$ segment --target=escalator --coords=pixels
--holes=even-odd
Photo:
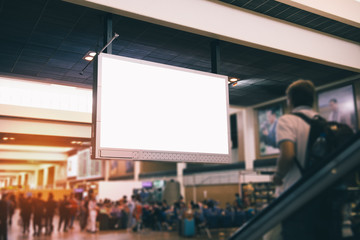
[[[272,239],[282,239],[280,238],[269,238],[269,233],[280,226],[282,222],[300,212],[304,207],[317,199],[321,199],[327,207],[327,217],[332,227],[324,230],[330,237],[320,239],[360,239],[360,133],[358,132],[349,142],[335,153],[328,157],[332,160],[305,176],[248,222],[236,231],[230,238],[232,240],[249,240]]]

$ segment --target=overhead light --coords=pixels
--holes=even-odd
[[[88,61],[92,61],[94,57],[95,57],[97,53],[93,51],[88,51],[83,58],[83,59]]]
[[[230,84],[234,87],[239,83],[237,82],[241,79],[238,79],[240,78],[230,77],[228,81],[229,86]]]
[[[88,55],[94,57],[96,54],[96,52],[89,52]]]
[[[5,141],[6,141],[10,138],[6,137],[1,138]]]
[[[86,56],[84,59],[88,61],[92,61],[93,59],[93,57],[91,56]]]

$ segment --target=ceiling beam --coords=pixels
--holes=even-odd
[[[55,136],[68,137],[87,138],[91,137],[91,124],[74,123],[51,121],[38,120],[22,118],[0,117],[0,132],[6,133],[27,134],[42,135]]]
[[[360,72],[360,46],[359,44],[280,20],[248,11],[230,4],[212,0],[139,0],[135,1],[131,0],[121,0],[123,1],[111,0],[106,1],[100,0],[66,0],[66,1],[85,6],[165,26],[198,34],[217,39],[223,40],[285,55],[353,71]]]
[[[51,162],[67,161],[68,157],[66,153],[46,152],[28,152],[22,151],[24,152],[16,151],[0,151],[0,160],[9,160],[20,161],[24,160],[29,161],[44,162],[42,161]]]
[[[360,1],[352,0],[315,0],[317,1],[311,0],[275,0],[277,1],[306,11],[344,23],[355,27],[360,28]]]
[[[23,172],[24,171],[34,171],[38,170],[40,165],[34,164],[1,164],[1,161],[0,164],[0,172],[3,171]]]

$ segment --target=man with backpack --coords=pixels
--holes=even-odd
[[[310,125],[299,117],[293,114],[287,114],[280,117],[278,121],[276,135],[277,143],[280,150],[280,155],[277,162],[277,169],[273,179],[275,185],[280,186],[281,190],[278,190],[280,194],[288,189],[302,177],[301,172],[296,163],[295,157],[301,166],[305,166],[306,153],[308,137],[309,137]],[[313,109],[315,94],[315,87],[311,81],[303,80],[298,80],[290,85],[286,91],[288,105],[292,113],[302,113],[311,118],[318,114]]]
[[[303,176],[311,174],[329,159],[328,154],[341,145],[345,139],[352,135],[352,130],[345,125],[333,122],[328,122],[312,109],[315,97],[315,87],[311,81],[303,80],[297,80],[286,89],[287,101],[291,114],[284,115],[279,118],[276,133],[277,143],[280,150],[280,154],[277,163],[277,169],[273,178],[274,185],[277,185],[277,192],[280,194],[288,189]],[[282,230],[281,234],[283,240],[298,240],[339,239],[341,232],[338,221],[338,217],[334,217],[334,213],[339,211],[332,209],[331,196],[327,193],[321,193],[292,214],[282,222]]]

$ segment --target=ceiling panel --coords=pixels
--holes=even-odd
[[[219,0],[226,3],[227,3],[249,10],[296,24],[316,30],[330,34],[357,42],[360,42],[360,29],[325,17],[320,16],[316,14],[281,3],[274,0]]]
[[[0,34],[0,74],[18,74],[43,78],[49,81],[57,80],[92,85],[92,77],[93,63],[89,63],[81,58],[90,50],[99,51],[105,44],[103,40],[104,28],[103,20],[107,13],[58,0],[4,0],[0,6],[0,26],[4,34]],[[219,40],[220,60],[218,73],[242,79],[244,82],[235,87],[230,86],[230,105],[249,106],[283,96],[286,85],[299,78],[306,78],[314,81],[317,86],[357,74],[352,72],[256,49]],[[198,70],[211,73],[211,53],[210,45],[214,39],[153,24],[121,16],[113,15],[113,30],[120,35],[112,44],[113,54]],[[345,38],[359,41],[359,29],[271,0],[226,0],[222,1],[246,9],[316,29]],[[85,72],[80,74],[86,66]]]

